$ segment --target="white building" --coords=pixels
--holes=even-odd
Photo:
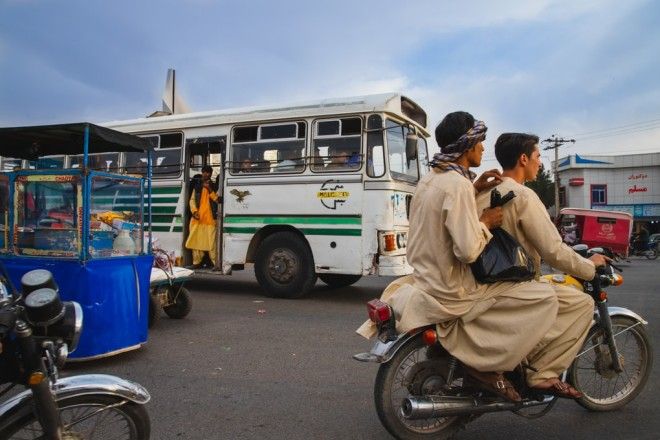
[[[656,232],[660,227],[660,152],[655,153],[597,156],[576,154],[560,159],[558,165],[558,171],[560,186],[560,206],[565,207],[587,208],[624,211],[633,215],[637,225],[644,224],[650,232]]]

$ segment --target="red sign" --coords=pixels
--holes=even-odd
[[[582,186],[584,183],[584,179],[582,178],[570,178],[569,181],[569,186]]]

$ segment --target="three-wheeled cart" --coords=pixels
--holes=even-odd
[[[84,323],[79,345],[70,358],[81,360],[107,356],[136,348],[147,341],[150,277],[153,259],[144,229],[145,216],[150,217],[151,146],[145,139],[86,123],[0,129],[0,151],[2,156],[31,161],[35,166],[0,173],[0,204],[2,211],[2,237],[0,241],[0,256],[15,285],[20,285],[20,279],[28,271],[41,268],[51,271],[59,287],[62,299],[78,301],[84,311]],[[145,155],[145,176],[110,173],[98,159],[105,153],[122,151]],[[41,169],[38,162],[50,159],[56,162],[62,157],[62,167]]]
[[[600,247],[610,251],[611,256],[618,255],[624,257],[628,257],[628,247],[633,224],[633,217],[629,213],[616,211],[574,208],[564,208],[560,212],[556,225],[562,230],[570,229],[575,231],[575,242],[586,244],[589,248]]]

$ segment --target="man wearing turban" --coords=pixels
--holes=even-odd
[[[431,162],[432,171],[419,181],[410,209],[407,257],[414,270],[413,274],[395,281],[384,292],[381,299],[389,303],[395,312],[398,332],[406,332],[425,325],[436,324],[440,343],[451,354],[463,363],[469,376],[485,388],[512,401],[521,401],[520,396],[503,374],[514,369],[539,344],[552,325],[558,309],[557,299],[550,285],[532,281],[522,283],[504,282],[479,285],[468,266],[477,259],[492,236],[489,230],[502,223],[502,208],[488,209],[479,214],[475,200],[475,193],[489,189],[500,182],[499,172],[492,170],[485,173],[473,184],[475,176],[468,168],[480,166],[487,127],[467,112],[455,112],[447,115],[436,128],[436,139],[441,151],[434,156]],[[372,322],[368,320],[357,332],[369,338],[376,332]],[[543,369],[545,365],[529,365],[533,369]]]

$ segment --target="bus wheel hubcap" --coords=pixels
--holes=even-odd
[[[295,255],[289,249],[278,249],[273,252],[269,261],[269,274],[274,280],[280,283],[287,283],[291,281],[297,272],[298,267]]]

